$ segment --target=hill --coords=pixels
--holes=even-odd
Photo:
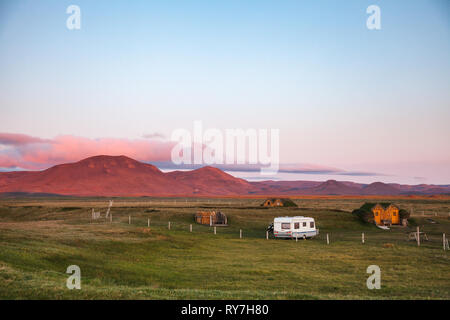
[[[57,165],[42,171],[5,172],[0,174],[0,194],[10,196],[16,194],[43,194],[81,196],[235,196],[258,195],[388,195],[415,194],[450,194],[450,186],[422,185],[410,186],[377,182],[368,185],[345,181],[328,180],[324,182],[310,181],[272,181],[250,182],[233,176],[217,168],[209,166],[189,171],[181,171],[163,172],[153,165],[140,162],[125,156],[114,156],[98,155],[73,163]]]

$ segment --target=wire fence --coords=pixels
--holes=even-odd
[[[432,248],[441,248],[448,251],[448,235],[438,230],[433,230],[428,226],[416,228],[406,227],[393,227],[393,230],[367,230],[360,232],[352,230],[347,231],[326,229],[322,230],[318,229],[319,234],[311,239],[305,239],[308,241],[321,242],[325,245],[352,243],[352,244],[359,243],[365,245],[374,245],[386,247],[403,246],[418,246]],[[237,226],[212,226],[199,224],[193,221],[185,221],[165,219],[161,219],[161,217],[149,217],[126,215],[120,215],[114,218],[110,215],[107,219],[103,218],[95,219],[91,220],[91,223],[97,223],[127,226],[139,228],[148,228],[155,231],[162,232],[176,232],[201,234],[203,236],[233,239],[263,239],[270,240],[275,239],[273,235],[263,228]],[[291,239],[295,241],[306,241],[303,238]]]

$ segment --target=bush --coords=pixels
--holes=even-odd
[[[400,219],[408,219],[410,217],[410,213],[406,210],[404,209],[400,209],[399,211],[399,215]]]
[[[353,210],[352,214],[356,216],[364,222],[369,223],[375,223],[374,217],[372,212],[359,209],[354,209],[356,210]]]

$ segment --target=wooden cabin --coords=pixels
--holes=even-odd
[[[395,225],[399,225],[404,223],[400,218],[400,212],[399,214],[400,209],[395,205],[391,203],[366,203],[359,209],[367,212],[371,212],[373,215],[374,223],[378,225],[388,225],[386,226]]]
[[[285,198],[268,198],[270,199],[266,199],[261,205],[261,206],[268,207],[297,207],[297,205],[291,199]]]
[[[219,211],[198,211],[195,215],[195,221],[200,224],[214,226],[227,226],[227,218],[225,214]]]

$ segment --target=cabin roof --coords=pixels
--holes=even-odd
[[[267,198],[265,201],[269,200],[274,201],[278,200],[283,201],[290,201],[288,200],[292,201],[291,199],[287,198]]]
[[[295,203],[295,202],[288,198],[282,198],[278,197],[280,198],[268,198],[264,200],[263,204],[269,200],[272,202],[276,202],[274,201],[279,200],[283,203],[284,206],[298,206]]]
[[[378,203],[374,203],[366,202],[366,203],[362,205],[360,209],[366,211],[371,211],[376,205],[380,205],[383,209],[387,209],[390,205],[394,205],[393,203],[385,202]]]

